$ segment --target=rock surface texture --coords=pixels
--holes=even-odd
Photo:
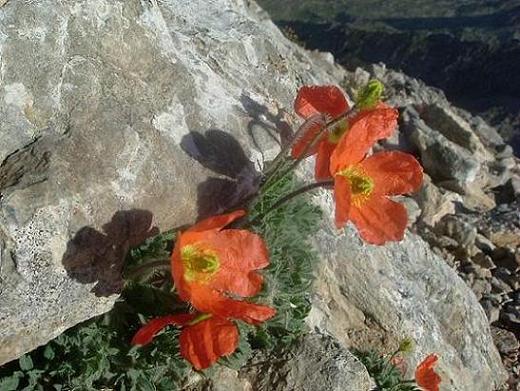
[[[335,65],[330,56],[310,53],[287,41],[255,3],[245,0],[132,0],[56,1],[45,0],[28,2],[8,1],[0,10],[0,285],[0,365],[54,338],[68,327],[110,309],[121,287],[120,269],[127,249],[158,231],[191,223],[199,216],[224,211],[255,190],[258,179],[257,169],[280,148],[275,140],[287,140],[297,123],[291,108],[297,88],[303,84],[335,84],[358,81],[362,75],[349,74]],[[322,255],[315,305],[308,323],[335,337],[345,347],[365,348],[395,345],[400,337],[413,336],[418,343],[414,363],[430,352],[440,353],[443,390],[493,391],[505,380],[500,358],[492,340],[486,316],[473,293],[453,269],[418,236],[410,233],[403,242],[379,248],[363,244],[351,227],[340,235],[326,219],[316,235],[316,245]],[[393,94],[399,107],[410,101],[408,117],[403,113],[400,136],[406,141],[401,147],[411,149],[425,160],[435,193],[447,214],[453,212],[450,204],[462,197],[482,210],[492,209],[495,201],[480,189],[506,184],[511,167],[491,175],[491,149],[503,144],[483,141],[473,123],[450,107],[428,101],[423,112],[411,103],[434,95],[419,83],[414,91]],[[346,353],[333,363],[319,362],[319,350],[340,351],[335,342],[314,339],[301,343],[300,352],[337,374],[329,379],[344,379],[350,369],[356,374],[351,383],[366,381],[366,372]],[[298,385],[309,375],[304,367],[281,365]],[[378,76],[387,84],[414,81],[380,70]],[[448,165],[460,158],[464,165],[438,170],[434,165],[436,158]],[[330,194],[322,194],[316,201],[330,212]],[[431,224],[441,221],[444,215],[431,215]]]

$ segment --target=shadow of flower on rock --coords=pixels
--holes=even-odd
[[[119,211],[114,214],[110,222],[102,226],[102,232],[90,227],[82,227],[68,243],[62,262],[69,276],[73,279],[84,284],[96,283],[92,290],[97,296],[107,296],[120,293],[123,286],[122,272],[125,258],[129,249],[140,244],[146,239],[159,233],[159,229],[153,226],[153,215],[147,210],[137,210]]]
[[[254,100],[246,94],[241,94],[240,101],[244,109],[251,118],[248,124],[248,133],[256,146],[261,152],[263,148],[263,143],[258,140],[260,135],[256,134],[255,129],[258,128],[262,129],[269,138],[280,146],[284,146],[291,142],[293,137],[294,132],[288,122],[283,119],[285,114],[283,110],[280,110],[274,115],[266,106],[259,103]]]
[[[253,163],[249,160],[239,143],[233,136],[219,129],[210,129],[203,133],[191,132],[182,138],[181,147],[189,156],[198,161],[201,165],[215,173],[221,175],[217,177],[210,177],[199,185],[197,189],[198,219],[223,213],[242,204],[257,192],[261,177],[255,168]]]

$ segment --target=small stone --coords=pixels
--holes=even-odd
[[[513,157],[513,149],[510,145],[506,144],[500,146],[498,146],[496,156],[495,154],[496,159],[501,159]]]
[[[516,325],[520,326],[520,314],[516,313],[506,312],[501,312],[500,317],[502,320],[513,323]]]
[[[479,233],[476,238],[475,241],[475,245],[482,251],[486,254],[491,254],[492,252],[496,247],[490,240],[483,235]]]
[[[507,355],[519,349],[520,348],[520,344],[516,337],[514,333],[504,329],[491,326],[491,332],[494,342],[498,349],[500,353]]]
[[[479,300],[483,297],[484,294],[489,294],[491,291],[491,284],[487,281],[484,279],[482,279],[478,278],[480,279],[475,279],[472,285],[472,289],[475,294]]]
[[[514,157],[509,157],[499,161],[499,165],[507,169],[511,169],[515,167],[516,166],[516,162]]]
[[[477,230],[475,226],[463,220],[459,217],[455,215],[446,215],[435,227],[435,231],[439,233],[450,237],[457,241],[459,247],[465,250],[469,253],[469,251],[474,246],[477,235]]]
[[[480,302],[485,312],[490,324],[495,322],[499,320],[500,310],[491,300],[487,299],[482,299]]]
[[[512,291],[512,288],[506,283],[499,279],[495,277],[494,276],[491,280],[492,292],[495,293],[508,293]]]
[[[429,176],[425,174],[423,185],[418,193],[416,193],[414,197],[422,211],[421,218],[422,221],[429,226],[433,226],[446,215],[455,213],[455,205],[457,202],[462,203],[462,198],[459,194],[446,190],[438,188],[431,180]]]
[[[485,269],[494,269],[496,266],[491,257],[481,252],[479,252],[472,258],[473,262]]]

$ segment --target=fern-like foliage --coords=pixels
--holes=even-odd
[[[353,352],[364,365],[375,382],[377,387],[372,391],[422,391],[414,384],[409,382],[405,382],[399,369],[394,366],[387,355],[382,355],[372,350],[367,352],[355,351]]]

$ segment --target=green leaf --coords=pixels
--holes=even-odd
[[[43,354],[46,359],[49,360],[53,360],[55,356],[55,353],[51,345],[50,344],[45,346]]]
[[[24,371],[30,371],[34,367],[32,359],[29,354],[23,355],[25,356],[20,357],[19,362],[20,369]]]
[[[18,390],[19,385],[20,381],[20,376],[16,373],[8,377],[4,377],[3,379],[0,379],[0,390],[10,391],[14,391]]]

